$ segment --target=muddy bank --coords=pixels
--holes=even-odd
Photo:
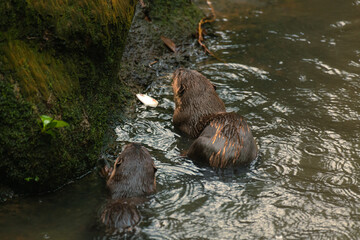
[[[204,53],[197,43],[196,37],[197,31],[197,24],[204,14],[191,1],[185,0],[170,1],[160,0],[144,1],[144,5],[138,3],[130,30],[128,35],[126,44],[121,63],[119,75],[120,79],[130,85],[139,85],[143,88],[155,81],[160,76],[165,73],[172,71],[181,66],[186,67],[190,66],[192,62],[194,62],[193,58],[204,56]],[[169,39],[175,44],[176,48],[175,52],[165,45],[162,37]]]
[[[163,76],[173,72],[176,69],[180,67],[193,67],[197,58],[204,58],[208,57],[204,51],[197,42],[197,33],[198,23],[203,16],[204,18],[204,12],[196,5],[190,1],[186,0],[167,1],[161,0],[155,0],[151,1],[144,1],[144,6],[139,2],[136,7],[134,17],[128,34],[119,72],[119,77],[120,81],[126,84],[132,91],[131,105],[126,108],[123,114],[118,114],[113,118],[111,123],[112,127],[108,130],[98,165],[102,167],[103,161],[114,161],[117,155],[121,150],[122,144],[116,141],[116,136],[113,129],[122,121],[133,114],[134,108],[133,103],[141,104],[135,97],[135,93],[145,92]],[[162,36],[171,40],[176,45],[176,51],[171,50],[162,40]]]

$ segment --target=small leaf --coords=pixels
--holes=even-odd
[[[39,181],[39,177],[37,175],[34,180],[36,181],[34,182],[38,182]]]
[[[32,177],[28,177],[23,179],[26,180],[28,182],[33,179]]]
[[[40,117],[43,123],[43,127],[45,127],[54,119],[46,115],[41,115]]]
[[[61,120],[54,120],[52,121],[56,123],[57,124],[53,127],[58,128],[63,127],[67,127],[70,125],[66,122]]]
[[[163,41],[168,48],[174,52],[176,52],[176,46],[174,42],[170,39],[163,36],[161,36],[162,41]]]

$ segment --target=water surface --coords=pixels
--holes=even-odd
[[[157,175],[158,191],[140,208],[143,219],[135,233],[122,236],[105,236],[93,231],[92,227],[97,210],[106,198],[103,182],[95,173],[53,194],[21,200],[0,206],[0,239],[115,239],[119,238],[136,239],[358,239],[360,235],[360,103],[360,2],[349,0],[338,1],[310,0],[277,1],[273,0],[212,0],[217,17],[214,27],[214,35],[207,36],[205,41],[210,50],[221,60],[193,56],[194,68],[208,77],[217,87],[217,92],[224,101],[228,111],[235,111],[247,119],[260,149],[261,158],[253,162],[250,167],[233,172],[218,171],[180,156],[191,145],[191,140],[181,135],[173,128],[171,120],[174,107],[171,85],[171,73],[165,74],[149,87],[147,93],[160,101],[158,108],[146,108],[139,103],[133,106],[123,122],[114,127],[115,142],[105,150],[104,157],[110,159],[128,142],[140,142],[150,150],[158,169]],[[196,1],[206,12],[210,12],[204,1]]]

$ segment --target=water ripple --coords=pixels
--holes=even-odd
[[[303,61],[309,63],[314,63],[317,69],[318,69],[327,74],[332,75],[337,75],[343,79],[352,82],[355,87],[359,87],[358,84],[357,80],[358,80],[360,75],[355,73],[347,72],[348,71],[337,69],[339,68],[332,67],[317,58],[312,59],[308,59],[304,58]]]
[[[338,21],[335,23],[330,25],[331,27],[336,28],[341,28],[349,24],[351,24],[351,22],[349,21]]]
[[[200,67],[200,70],[205,69],[203,72],[208,75],[215,76],[212,78],[216,79],[219,74],[223,77],[224,72],[236,71],[236,74],[238,74],[238,79],[240,76],[240,79],[246,81],[246,76],[250,74],[260,78],[264,80],[268,80],[270,78],[268,77],[269,73],[268,72],[259,68],[252,66],[248,66],[243,64],[235,63],[212,63],[214,64],[210,64],[203,66]]]
[[[301,34],[284,34],[286,35],[282,38],[295,42],[304,42],[308,44],[311,44],[311,42],[307,39],[304,37],[304,33],[299,33]]]

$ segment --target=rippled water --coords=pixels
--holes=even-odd
[[[217,92],[224,101],[228,111],[235,111],[247,118],[260,149],[261,157],[248,168],[233,172],[218,171],[180,156],[192,142],[174,130],[171,120],[174,107],[171,85],[171,73],[160,77],[146,92],[160,101],[158,108],[146,108],[138,103],[131,111],[125,121],[114,128],[116,141],[108,152],[110,156],[128,142],[140,142],[150,150],[158,169],[157,175],[158,191],[141,208],[143,219],[135,233],[120,237],[132,239],[359,239],[360,233],[360,96],[360,1],[260,0],[212,0],[218,18],[214,25],[215,36],[208,36],[205,41],[210,49],[221,61],[211,58],[196,58],[194,67],[209,78],[217,85]],[[0,207],[0,239],[107,239],[91,230],[96,211],[105,198],[103,181],[93,174],[53,195],[22,200]],[[205,12],[210,10],[199,0]]]

